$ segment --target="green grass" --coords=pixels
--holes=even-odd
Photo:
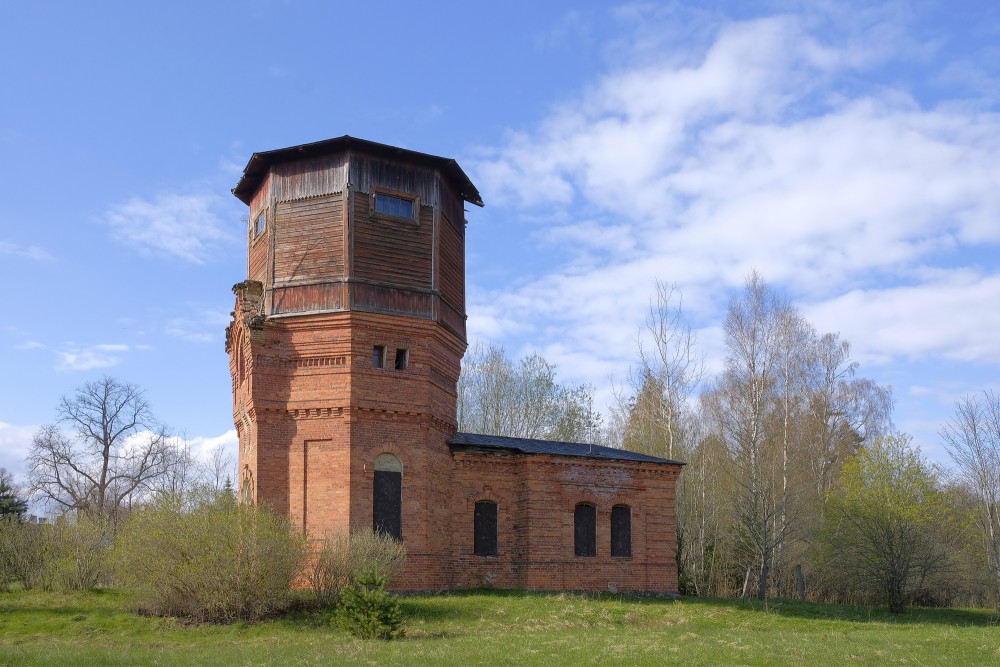
[[[681,601],[511,592],[481,591],[404,599],[407,639],[389,642],[357,640],[308,613],[254,625],[188,625],[174,619],[140,617],[121,610],[127,602],[118,592],[56,593],[18,591],[0,594],[0,665],[328,665],[332,664],[479,665],[651,665],[674,664],[713,665],[1000,665],[1000,632],[989,610],[915,609],[896,617],[879,609],[782,601],[764,603],[690,598]]]

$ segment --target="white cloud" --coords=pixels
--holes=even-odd
[[[187,441],[196,457],[203,462],[207,462],[213,451],[218,447],[222,447],[235,458],[238,453],[238,437],[235,429],[231,429],[220,435],[214,436],[197,436],[192,438],[188,438]]]
[[[116,365],[120,362],[122,353],[129,351],[129,346],[125,344],[98,344],[82,348],[71,345],[66,349],[55,352],[59,358],[58,370],[69,371],[80,371],[111,367]]]
[[[237,228],[223,220],[217,211],[224,210],[223,199],[218,195],[186,194],[164,194],[151,201],[136,197],[111,207],[104,216],[104,222],[111,227],[116,238],[144,253],[164,254],[190,262],[200,264],[207,262],[220,247],[235,242],[238,238],[228,227]]]
[[[29,340],[17,345],[16,345],[14,349],[19,350],[43,349],[47,346],[39,342],[31,340]]]
[[[178,317],[170,319],[167,323],[165,331],[169,335],[192,342],[206,342],[219,341],[223,335],[224,328],[231,321],[228,312],[203,309],[196,312],[193,317]]]
[[[921,283],[903,286],[854,290],[804,309],[809,319],[825,330],[840,330],[847,339],[856,341],[855,350],[859,357],[872,362],[886,362],[896,358],[917,358],[933,356],[961,362],[1000,364],[1000,342],[995,335],[1000,329],[1000,311],[992,305],[1000,303],[1000,274],[978,275],[969,271],[953,271]]]
[[[49,261],[54,258],[46,251],[40,247],[35,245],[27,246],[10,242],[0,241],[0,255],[8,255],[18,257],[22,257],[37,261]]]
[[[809,18],[786,16],[721,25],[694,58],[689,43],[647,40],[632,65],[625,65],[557,108],[533,128],[516,131],[470,170],[490,201],[519,210],[521,225],[538,224],[544,231],[517,229],[512,234],[529,234],[569,257],[518,268],[519,282],[494,290],[469,286],[469,337],[521,342],[525,349],[536,347],[558,366],[561,379],[605,386],[609,369],[621,373],[635,356],[635,342],[656,278],[679,283],[687,312],[715,368],[724,353],[719,328],[727,301],[752,267],[794,299],[820,331],[840,331],[862,362],[885,364],[929,356],[957,363],[1000,363],[1000,342],[993,334],[1000,324],[1000,266],[992,259],[1000,239],[1000,115],[948,100],[928,105],[925,95],[883,84],[868,69],[892,57],[914,57],[911,66],[926,67],[935,58],[892,21],[891,13],[880,13],[869,23],[844,15],[840,32],[817,38]]]

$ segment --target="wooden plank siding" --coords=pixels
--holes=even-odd
[[[292,287],[276,287],[272,292],[273,301],[272,314],[282,314],[337,310],[345,310],[347,301],[346,296],[347,287],[345,282],[328,283],[303,285]]]
[[[432,285],[432,261],[433,207],[421,205],[418,224],[400,220],[387,220],[370,215],[370,197],[354,196],[353,245],[353,276],[361,280],[368,280],[421,289],[430,289]]]
[[[341,153],[320,158],[277,164],[272,167],[273,189],[273,201],[284,202],[317,196],[344,192],[347,186],[347,153]]]
[[[350,287],[350,309],[357,310],[405,315],[428,319],[432,317],[433,294],[426,292],[419,292],[382,285],[359,282],[351,282]]]
[[[351,187],[355,192],[370,193],[374,189],[381,188],[416,195],[424,205],[437,206],[441,202],[440,179],[436,170],[412,164],[403,163],[353,152],[350,161],[350,172],[349,176]]]
[[[439,216],[440,222],[438,233],[438,247],[436,268],[438,272],[437,287],[442,296],[454,307],[461,308],[465,302],[464,284],[465,280],[464,251],[464,227],[457,225],[443,213]]]
[[[271,223],[269,218],[265,232],[254,238],[254,223],[260,212],[266,210],[270,203],[270,190],[271,180],[269,176],[263,180],[260,188],[251,201],[250,212],[245,232],[247,236],[249,249],[248,256],[247,274],[249,279],[258,281],[267,285],[267,269],[269,240]]]
[[[274,163],[250,203],[251,223],[262,210],[269,211],[267,230],[256,239],[249,228],[248,276],[264,284],[269,314],[277,315],[354,309],[435,319],[465,340],[465,225],[463,201],[437,169],[349,150],[316,158]],[[420,204],[416,223],[372,214],[372,192],[381,190],[415,197]]]
[[[343,193],[277,203],[274,228],[275,236],[274,286],[278,287],[289,282],[317,282],[343,278],[345,274],[345,227]]]

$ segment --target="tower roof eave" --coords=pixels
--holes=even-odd
[[[446,175],[463,200],[480,207],[484,206],[481,196],[476,187],[454,159],[435,156],[344,135],[345,136],[274,150],[254,153],[243,170],[243,174],[232,193],[245,204],[249,205],[254,194],[270,168],[274,164],[312,158],[353,148],[375,155],[392,158],[400,158],[438,169]]]

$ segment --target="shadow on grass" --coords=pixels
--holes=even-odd
[[[698,607],[762,613],[797,619],[834,622],[902,624],[929,624],[960,627],[983,627],[1000,626],[994,610],[984,609],[936,608],[913,607],[900,614],[891,613],[884,607],[811,602],[784,598],[761,601],[719,598],[684,597],[679,600],[660,597],[634,596],[625,594],[550,592],[489,589],[472,589],[404,599],[403,605],[408,617],[435,620],[457,619],[473,617],[489,611],[494,599],[554,599],[572,597],[583,599],[612,601],[648,607],[664,607],[680,604]],[[420,600],[408,605],[407,600]]]
[[[775,614],[783,617],[822,621],[838,621],[858,623],[913,624],[929,624],[964,627],[973,626],[999,626],[995,613],[991,610],[981,609],[933,608],[913,607],[899,614],[890,613],[885,607],[865,606],[812,602],[788,599],[748,600],[713,598],[685,597],[680,602],[688,605],[730,609]]]

